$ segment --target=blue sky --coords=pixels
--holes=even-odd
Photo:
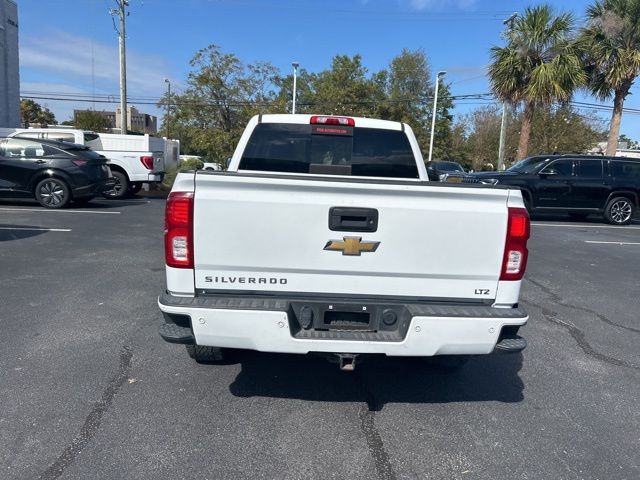
[[[245,63],[266,59],[284,71],[290,71],[293,59],[310,71],[318,71],[328,67],[335,54],[361,54],[365,65],[372,72],[385,67],[403,48],[424,49],[433,71],[446,70],[453,95],[489,92],[488,83],[484,74],[491,46],[501,44],[502,21],[515,11],[521,11],[533,2],[498,0],[154,0],[131,0],[127,22],[128,86],[130,96],[158,98],[165,89],[164,77],[170,78],[175,89],[180,89],[189,71],[189,60],[197,50],[213,43],[236,55]],[[44,96],[49,93],[114,95],[114,104],[95,104],[95,108],[114,109],[118,93],[118,70],[117,37],[108,10],[116,5],[114,0],[19,0],[21,91],[25,94]],[[70,118],[73,108],[92,106],[86,103],[39,100],[53,110],[59,121]],[[549,1],[559,11],[567,11],[569,2],[577,21],[582,20],[587,0],[574,0],[570,2]],[[621,131],[633,138],[639,139],[640,115],[625,114]],[[479,105],[472,102],[459,102],[454,113],[462,114]],[[632,94],[627,100],[626,106],[640,109],[640,102]],[[139,110],[154,114],[160,113],[154,106],[138,105]],[[579,93],[577,100],[596,101],[591,97]]]

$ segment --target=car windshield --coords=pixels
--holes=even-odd
[[[506,170],[509,171],[519,173],[530,173],[534,171],[543,164],[550,159],[547,157],[531,157],[520,161],[515,164]]]

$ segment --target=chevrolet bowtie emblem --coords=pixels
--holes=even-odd
[[[332,240],[328,241],[323,250],[336,251],[342,251],[342,255],[356,256],[360,256],[362,252],[375,252],[381,242],[367,242],[369,241],[362,242],[362,237],[343,237],[343,241],[337,240]]]

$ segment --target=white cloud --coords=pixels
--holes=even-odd
[[[114,45],[105,44],[83,36],[76,35],[58,30],[54,30],[36,38],[32,37],[26,39],[20,46],[20,68],[30,68],[39,70],[43,75],[52,74],[76,85],[91,86],[92,78],[109,89],[111,93],[116,92],[119,81],[119,64],[117,44],[114,39]],[[161,94],[164,89],[163,78],[168,77],[169,68],[163,58],[139,53],[131,49],[127,49],[127,85],[131,94]]]

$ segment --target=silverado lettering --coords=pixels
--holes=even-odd
[[[246,277],[216,276],[205,276],[205,282],[210,283],[217,283],[232,284],[236,283],[245,284],[277,284],[286,285],[288,281],[286,278],[266,277]]]

